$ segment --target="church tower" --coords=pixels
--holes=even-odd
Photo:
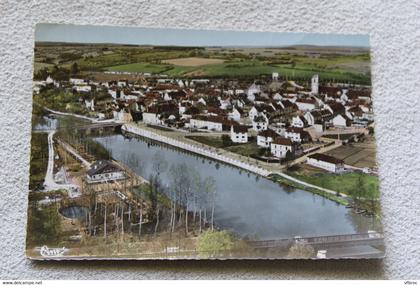
[[[311,90],[312,94],[318,94],[319,92],[319,76],[318,74],[314,74],[316,75],[312,76],[311,83]]]

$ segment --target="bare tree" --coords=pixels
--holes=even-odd
[[[211,177],[207,177],[204,181],[204,188],[208,198],[209,198],[208,201],[211,201],[211,229],[213,232],[214,228],[214,220],[215,202],[217,190],[215,178]]]
[[[107,236],[107,203],[105,203],[104,214],[104,237],[106,240]]]
[[[185,211],[179,210],[178,215],[178,223],[182,222],[183,212],[185,216],[186,233],[188,233],[188,216],[189,206],[191,199],[191,190],[192,182],[190,172],[190,170],[184,162],[183,164],[175,165],[171,167],[172,185],[170,192],[171,197],[173,202],[171,206],[172,215],[171,216],[171,231],[173,232],[175,228],[177,207],[179,205],[185,209]]]
[[[156,235],[158,229],[159,223],[160,209],[158,205],[156,212],[156,222],[154,231],[154,235]]]
[[[153,163],[152,167],[154,172],[157,176],[160,176],[161,173],[165,172],[168,166],[168,164],[161,152],[156,152],[153,158]]]
[[[140,239],[142,227],[143,217],[143,212],[141,206],[139,209],[139,228],[138,233]]]

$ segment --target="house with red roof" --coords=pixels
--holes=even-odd
[[[270,144],[270,152],[276,157],[281,158],[285,158],[287,154],[287,152],[290,152],[292,156],[293,155],[295,150],[295,145],[292,140],[286,138],[278,137]]]
[[[344,169],[344,161],[328,155],[320,153],[316,153],[309,156],[308,155],[307,164],[308,164],[312,166],[326,170],[330,172],[337,173],[342,172]]]
[[[248,141],[248,129],[246,126],[238,125],[233,126],[232,124],[231,128],[230,137],[233,143],[247,143]]]

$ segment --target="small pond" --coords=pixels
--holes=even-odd
[[[77,206],[71,206],[69,207],[61,208],[59,211],[61,215],[62,215],[67,218],[72,219],[77,219],[81,220],[85,219],[89,212],[89,210],[87,207]]]

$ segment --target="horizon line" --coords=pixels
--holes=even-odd
[[[334,47],[339,48],[370,48],[369,35],[353,34],[300,33],[288,32],[235,31],[229,30],[210,30],[139,27],[115,26],[85,25],[42,23],[38,23],[35,28],[35,42],[58,43],[91,44],[99,44],[169,46],[204,47],[257,47],[274,48],[296,46]],[[252,45],[250,42],[256,42]]]
[[[164,44],[166,45],[143,44],[120,43],[108,42],[78,42],[56,41],[35,41],[35,43],[60,44],[71,44],[90,45],[88,44],[95,45],[118,45],[146,47],[153,47],[157,46],[170,47],[175,47],[198,48],[267,48],[280,49],[292,47],[310,47],[333,48],[352,48],[365,49],[369,49],[369,46],[355,46],[347,45],[349,46],[339,45],[329,45],[307,44],[298,44],[271,46],[266,46],[244,45],[228,45],[224,46],[218,45],[200,46],[184,45]]]

